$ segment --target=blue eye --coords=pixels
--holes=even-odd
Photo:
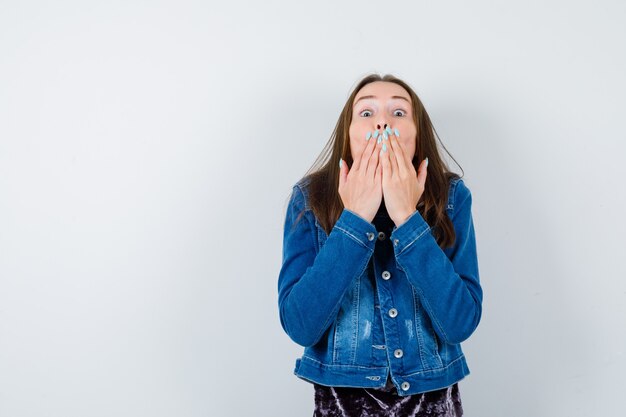
[[[397,115],[396,112],[400,112],[403,113],[399,115],[400,117],[405,116],[406,116],[406,112],[404,110],[398,109],[394,111],[394,115]],[[363,110],[360,114],[360,116],[364,117],[368,117],[367,116],[363,116],[364,113],[370,113],[371,116],[371,111],[369,110]]]

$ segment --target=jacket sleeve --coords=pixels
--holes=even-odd
[[[409,281],[417,290],[425,310],[431,319],[435,331],[440,338],[448,343],[456,344],[468,339],[480,322],[482,311],[482,290],[480,285],[475,234],[471,210],[471,192],[460,178],[455,187],[453,200],[454,204],[451,219],[455,229],[456,239],[453,247],[442,250],[430,232],[431,228],[417,210],[407,220],[398,227],[393,228],[391,239],[394,244],[394,250],[397,263],[406,274]]]
[[[288,206],[284,225],[283,258],[278,280],[278,303],[281,325],[290,338],[298,344],[306,347],[316,344],[338,315],[341,302],[352,281],[364,271],[374,251],[376,230],[374,225],[345,207],[318,254],[316,248],[317,242],[315,220],[312,212],[308,210],[299,221],[295,222],[298,215],[305,207],[304,195],[298,185],[295,185]]]

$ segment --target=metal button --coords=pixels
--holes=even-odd
[[[389,280],[391,276],[391,275],[389,271],[383,271],[382,276],[383,279],[385,280]]]
[[[402,390],[406,391],[407,390],[410,388],[410,384],[406,381],[401,384],[401,386]]]
[[[375,236],[376,235],[372,232],[367,232],[367,236],[369,241],[370,241],[374,240]]]
[[[385,233],[381,231],[378,234],[378,239],[382,241],[383,240],[385,239]]]
[[[399,240],[397,239],[394,240],[394,245],[397,246],[399,244]]]
[[[397,358],[401,358],[403,355],[403,351],[400,349],[396,349],[394,352],[394,356]]]
[[[393,309],[390,309],[388,313],[390,317],[394,318],[395,317],[397,316],[398,312],[395,308],[391,308]]]

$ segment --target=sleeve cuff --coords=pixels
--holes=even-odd
[[[394,226],[390,238],[393,243],[396,255],[398,255],[402,252],[417,240],[424,236],[428,232],[430,231],[430,227],[421,215],[417,209],[413,214],[411,214],[407,220],[399,226]]]
[[[348,209],[344,208],[342,213],[335,224],[334,228],[347,235],[373,251],[376,243],[376,230],[375,226],[356,213]]]

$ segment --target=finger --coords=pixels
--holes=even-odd
[[[365,168],[365,174],[370,176],[374,172],[379,160],[378,152],[377,151],[380,147],[376,139],[372,138],[371,141],[371,152],[369,152],[369,158],[366,163]]]
[[[381,146],[380,144],[376,144],[374,148],[371,156],[368,162],[366,171],[366,175],[373,176],[379,163],[380,158],[378,150],[379,150]]]
[[[413,155],[411,155],[406,151],[404,147],[399,140],[398,141],[399,146],[402,150],[401,154],[402,152],[404,162],[407,169],[411,169],[409,168],[413,166]],[[400,135],[400,132],[396,130],[398,139],[399,139]]]
[[[388,137],[388,141],[390,150],[389,151],[389,157],[391,168],[392,173],[395,175],[401,174],[402,172],[397,159],[402,157],[398,153],[399,148],[397,140],[392,132]]]
[[[394,152],[396,156],[397,169],[400,175],[406,175],[409,171],[409,166],[413,164],[407,157],[407,155],[399,139],[399,132],[396,128],[394,131],[395,133],[392,138]]]
[[[357,167],[355,168],[358,170],[362,167],[368,168],[367,167],[367,162],[371,156],[372,153],[375,147],[374,139],[370,136],[369,139],[367,139],[369,135],[365,136],[367,142],[368,142],[365,148],[362,153],[360,158],[358,158],[359,163]]]
[[[339,167],[340,165],[339,174],[339,185],[341,188],[346,181],[346,179],[348,171],[347,163],[342,159],[340,159]]]
[[[418,174],[417,178],[418,182],[421,187],[424,187],[427,175],[428,158],[425,158],[420,164],[418,168]]]
[[[388,148],[386,142],[388,141],[384,141],[382,148],[379,153],[380,153],[380,157],[382,166],[382,171],[383,183],[390,177],[392,173],[391,169],[391,164],[390,164]]]

